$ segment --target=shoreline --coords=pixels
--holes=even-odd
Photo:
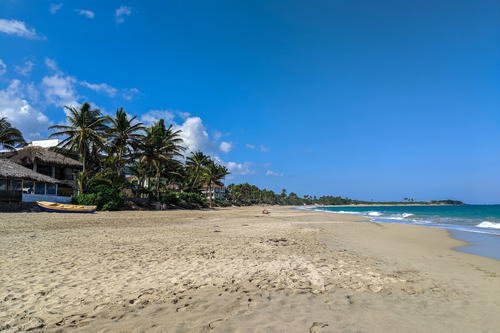
[[[266,207],[272,214],[262,214],[262,206],[222,208],[204,211],[106,212],[93,214],[5,213],[0,223],[0,281],[6,287],[0,289],[0,329],[10,332],[29,330],[36,332],[139,332],[143,331],[238,332],[262,331],[313,332],[418,332],[441,331],[468,332],[494,332],[500,324],[497,312],[500,305],[500,266],[496,260],[450,250],[464,243],[448,236],[445,230],[407,225],[376,223],[358,223],[360,217],[281,207]]]
[[[367,217],[362,215],[352,214],[348,215],[358,216],[363,221],[391,224],[408,225],[442,229],[447,231],[449,237],[457,240],[464,241],[463,245],[456,246],[453,250],[465,253],[472,254],[493,259],[500,261],[500,235],[496,233],[487,232],[487,230],[481,231],[467,230],[465,226],[457,225],[448,225],[432,223],[412,223],[411,221],[401,220],[390,220],[375,216],[373,217]],[[320,212],[331,213],[339,215],[345,215],[334,211],[329,211],[318,209],[318,206],[308,206],[307,208],[297,207],[299,210],[303,209],[314,210]],[[352,205],[350,206],[333,206],[336,207],[354,207],[357,205]],[[362,207],[371,207],[369,205]],[[329,206],[321,206],[324,207],[331,207]]]
[[[408,207],[415,206],[413,207],[422,206],[460,206],[469,205],[467,204],[456,205],[450,204],[416,204],[418,203],[405,204],[399,203],[401,204],[361,204],[339,205],[318,205],[320,204],[313,205],[309,205],[297,206],[300,207],[352,207],[365,207],[378,206],[382,207],[393,206],[410,206]]]

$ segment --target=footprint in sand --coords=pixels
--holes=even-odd
[[[310,328],[309,331],[311,333],[317,333],[321,331],[321,329],[328,326],[329,325],[325,323],[315,322],[314,322]]]

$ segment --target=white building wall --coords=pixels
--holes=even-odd
[[[60,140],[56,139],[50,139],[48,140],[42,140],[32,141],[32,143],[28,145],[31,146],[37,146],[41,147],[46,148],[56,147],[60,142]]]

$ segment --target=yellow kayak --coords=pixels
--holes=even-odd
[[[36,203],[41,210],[46,212],[69,213],[95,213],[97,206],[86,206],[80,205],[64,204],[51,202],[41,201],[36,201]]]

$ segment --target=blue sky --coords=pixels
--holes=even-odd
[[[332,194],[370,200],[399,200],[409,196],[419,200],[450,198],[475,203],[500,203],[500,3],[496,1],[116,1],[51,1],[5,0],[0,3],[0,115],[7,116],[32,139],[45,137],[47,125],[64,121],[62,105],[90,101],[108,114],[121,107],[149,122],[164,116],[182,130],[191,149],[201,148],[226,164],[232,171],[232,182],[249,182],[278,191],[283,188],[303,194]]]

